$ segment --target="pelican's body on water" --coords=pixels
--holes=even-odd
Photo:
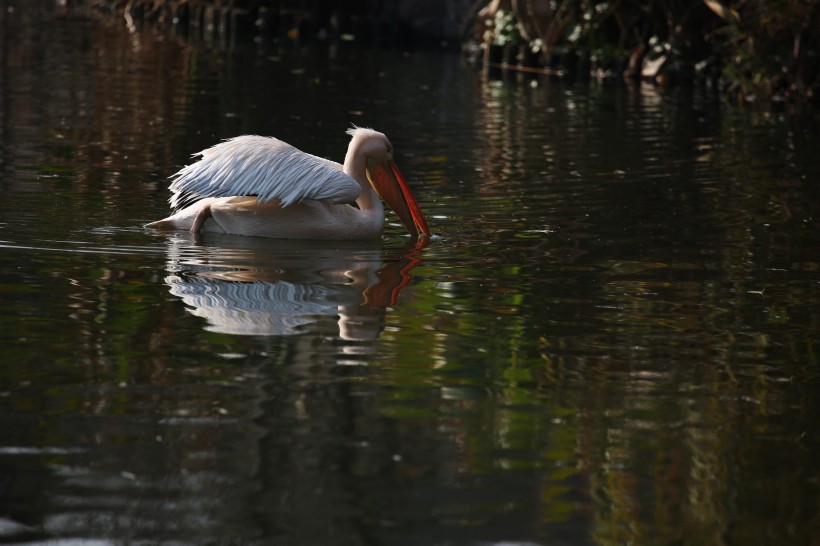
[[[354,128],[348,131],[351,139],[343,165],[301,151],[275,138],[247,135],[230,139],[198,153],[200,160],[178,171],[172,178],[170,204],[176,211],[173,215],[147,225],[156,228],[225,233],[276,238],[301,239],[367,239],[379,237],[384,229],[384,208],[381,198],[394,210],[403,224],[413,236],[430,236],[429,228],[411,191],[393,162],[393,149],[385,135],[370,129]]]

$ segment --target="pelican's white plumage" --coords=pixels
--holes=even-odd
[[[170,200],[171,206],[175,208],[183,204],[181,197],[189,194],[212,197],[243,196],[255,195],[260,203],[279,200],[284,207],[307,199],[335,203],[351,203],[357,199],[361,191],[360,185],[343,171],[343,165],[303,152],[277,138],[252,135],[244,135],[227,140],[191,156],[201,156],[200,160],[183,168],[174,175],[170,188],[173,194]]]
[[[172,176],[170,204],[174,208],[182,208],[173,215],[148,225],[156,228],[187,229],[195,233],[206,231],[278,238],[304,239],[360,239],[380,236],[384,226],[384,210],[380,197],[394,210],[403,224],[413,236],[430,236],[429,228],[411,191],[393,162],[393,149],[385,135],[374,130],[354,127],[348,131],[351,139],[343,165],[303,152],[276,138],[248,135],[227,140],[194,155],[199,160],[183,168]]]

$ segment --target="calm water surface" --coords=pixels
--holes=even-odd
[[[811,544],[820,534],[820,204],[817,125],[812,121],[734,111],[700,90],[661,94],[653,89],[485,76],[448,54],[365,50],[349,44],[308,47],[251,44],[231,49],[173,38],[147,28],[130,34],[119,22],[59,10],[49,0],[10,1],[0,14],[0,542],[36,544],[562,545],[667,544]],[[166,214],[167,180],[197,150],[245,132],[274,135],[318,155],[342,160],[350,123],[374,127],[391,136],[399,165],[417,194],[436,235],[428,246],[412,244],[393,214],[381,241],[340,244],[156,233],[141,226]]]

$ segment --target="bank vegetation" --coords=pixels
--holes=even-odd
[[[470,45],[474,54],[480,51],[485,63],[511,67],[543,67],[562,73],[650,80],[659,85],[685,85],[699,81],[718,86],[727,96],[741,101],[760,100],[816,100],[820,83],[820,32],[820,0],[490,0],[477,12]]]
[[[820,87],[820,0],[447,0],[398,1],[350,0],[66,0],[122,14],[131,26],[148,19],[199,33],[213,33],[222,38],[244,35],[266,35],[285,40],[348,39],[379,46],[404,46],[416,43],[462,43],[469,57],[478,63],[503,69],[539,71],[581,77],[643,79],[665,87],[701,83],[714,86],[733,101],[817,101]]]

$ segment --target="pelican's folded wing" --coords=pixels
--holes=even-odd
[[[354,202],[361,192],[359,184],[344,172],[340,164],[303,152],[276,138],[246,135],[224,141],[195,155],[201,156],[200,160],[183,168],[172,177],[170,188],[173,194],[170,200],[172,207],[176,208],[184,201],[206,197],[248,196],[255,195],[260,203],[278,199],[284,207],[307,199],[340,203]]]

